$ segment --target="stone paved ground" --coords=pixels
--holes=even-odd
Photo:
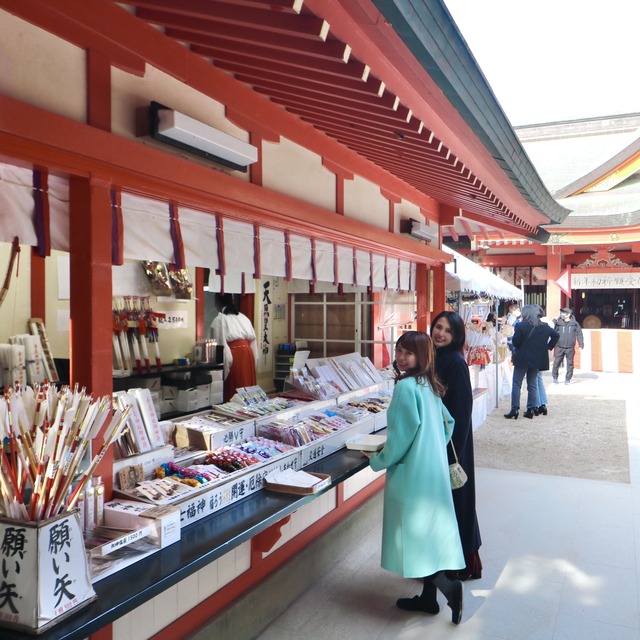
[[[626,399],[640,392],[638,377],[631,374],[618,374],[575,371],[571,385],[564,386],[561,370],[560,385],[554,385],[548,371],[544,373],[548,399],[548,415],[535,417],[531,420],[522,417],[522,410],[518,420],[507,420],[502,415],[510,410],[510,397],[504,397],[474,434],[476,466],[489,468],[630,483]],[[526,389],[521,397],[521,407],[526,407]]]

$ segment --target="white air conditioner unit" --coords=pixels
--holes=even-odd
[[[439,227],[431,227],[431,226],[414,219],[409,219],[410,225],[409,232],[411,236],[427,241],[437,241],[439,236]]]
[[[151,102],[149,109],[149,131],[152,138],[156,139],[238,170],[245,171],[247,166],[257,161],[258,157],[258,148],[179,112],[166,107],[156,102]]]

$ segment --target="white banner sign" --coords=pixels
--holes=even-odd
[[[571,289],[611,289],[640,288],[640,272],[626,272],[598,273],[580,273],[576,270],[571,271]]]

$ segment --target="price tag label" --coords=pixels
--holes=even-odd
[[[168,311],[165,313],[165,317],[158,317],[157,319],[158,327],[162,329],[183,329],[188,328],[188,312],[184,309],[179,311]]]

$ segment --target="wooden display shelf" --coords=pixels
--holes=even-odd
[[[328,487],[313,495],[301,496],[264,491],[260,491],[235,504],[182,529],[181,540],[98,582],[93,586],[98,596],[95,601],[37,636],[38,640],[83,640],[175,585],[297,510],[329,489],[338,485],[370,464],[359,452],[343,449],[307,467],[306,471],[330,476],[332,480]],[[2,629],[2,640],[25,640],[24,632]]]

